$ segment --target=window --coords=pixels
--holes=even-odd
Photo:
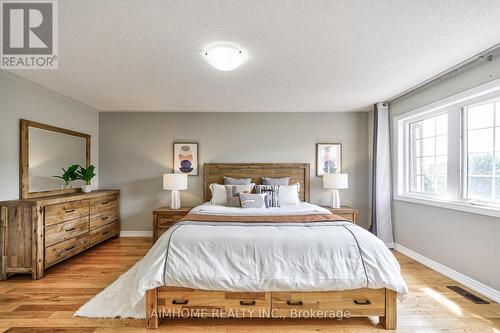
[[[447,139],[448,117],[447,113],[431,117],[410,123],[409,128],[409,166],[410,170],[409,174],[410,180],[409,184],[410,192],[440,194],[446,193],[447,184]]]
[[[480,201],[500,202],[500,101],[495,100],[485,103],[467,106],[464,109],[464,116],[466,119],[466,133],[465,152],[467,169],[465,199]]]
[[[482,211],[486,205],[498,211],[495,216],[500,216],[500,79],[478,87],[394,118],[394,135],[395,175],[394,179],[395,199],[425,203],[469,211]]]

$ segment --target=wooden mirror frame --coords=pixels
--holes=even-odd
[[[29,192],[29,127],[41,129],[84,138],[86,141],[86,167],[90,166],[91,146],[91,137],[90,135],[70,130],[49,125],[28,120],[22,119],[20,121],[20,156],[19,179],[19,190],[21,199],[25,199],[63,194],[80,192],[82,190],[77,188],[73,189],[63,189],[34,192]]]

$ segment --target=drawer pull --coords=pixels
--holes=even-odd
[[[241,306],[254,306],[256,305],[256,301],[244,301],[242,300],[239,302]]]
[[[109,233],[109,229],[108,231],[102,232],[101,235],[105,235]]]
[[[292,301],[290,300],[286,302],[288,304],[286,305],[293,306],[303,306],[303,302],[299,300],[300,301]]]
[[[65,210],[65,213],[68,213],[75,212],[75,209],[71,209],[69,210]]]
[[[366,299],[364,300],[354,300],[354,303],[358,305],[369,305],[371,304],[370,300]]]
[[[67,248],[65,248],[65,251],[67,251],[71,250],[76,247],[76,245],[72,245],[74,246],[71,246]]]
[[[102,202],[101,205],[105,205],[109,204],[109,201],[105,202]]]
[[[76,228],[77,227],[73,227],[71,228],[63,230],[66,232],[69,232],[75,230]]]
[[[108,216],[104,217],[103,216],[101,220],[106,220],[110,217]]]
[[[184,305],[188,304],[188,300],[174,300],[176,299],[172,300],[172,304],[177,305]]]

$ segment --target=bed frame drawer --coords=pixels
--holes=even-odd
[[[384,289],[356,289],[358,290],[314,292],[272,292],[272,301],[273,315],[283,317],[297,317],[300,313],[302,317],[310,313],[317,311],[330,312],[332,316],[338,313],[343,316],[348,312],[350,316],[357,316],[374,315],[383,316],[385,307],[385,293]]]
[[[81,235],[89,232],[89,227],[88,216],[77,218],[77,219],[62,223],[49,226],[45,228],[45,247],[48,247],[57,243],[73,238],[77,237]]]
[[[213,317],[222,318],[235,317],[246,318],[250,317],[269,318],[334,318],[338,319],[356,317],[378,316],[382,327],[386,329],[397,329],[396,292],[385,288],[375,289],[362,288],[353,290],[309,292],[300,291],[280,292],[226,292],[163,286],[146,291],[146,322],[148,328],[157,328],[161,319],[171,317]]]
[[[166,287],[159,290],[158,298],[158,305],[160,309],[160,314],[166,317],[183,317],[187,315],[191,317],[216,317],[220,318],[231,317],[243,318],[262,317],[269,317],[270,312],[271,300],[270,293],[237,292],[207,291],[186,288]]]
[[[71,239],[61,242],[49,247],[45,248],[45,263],[44,267],[46,268],[55,264],[61,261],[85,250],[89,247],[89,237],[87,233],[86,235],[76,238]]]
[[[72,220],[86,216],[88,217],[89,213],[89,200],[81,200],[52,205],[45,206],[45,226],[46,226]]]

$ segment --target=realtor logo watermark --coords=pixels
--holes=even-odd
[[[1,53],[0,69],[57,69],[58,65],[58,4],[56,0],[34,1],[28,1],[24,0],[12,1],[1,1],[2,32]]]

